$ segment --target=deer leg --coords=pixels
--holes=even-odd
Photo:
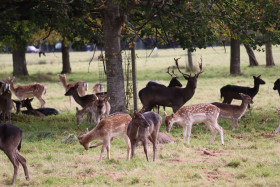
[[[110,159],[110,142],[109,140],[107,147],[106,146],[107,152],[107,158]]]
[[[157,138],[153,138],[150,136],[149,135],[149,140],[152,142],[153,146],[153,160],[154,162],[157,156],[157,140],[156,142]]]
[[[215,139],[216,133],[216,129],[212,127],[211,123],[209,122],[208,121],[207,126],[209,129],[212,135],[211,142],[212,145]]]
[[[148,155],[147,152],[147,140],[146,138],[143,142],[144,151],[146,156],[147,161],[149,161]]]
[[[41,105],[41,108],[44,108],[45,107],[45,103],[47,103],[41,98],[43,97],[37,97],[37,98],[39,101]]]
[[[192,128],[192,124],[191,124],[187,126],[187,137],[188,135],[187,139],[187,143],[190,144],[189,141],[190,141],[190,137]]]
[[[280,129],[280,122],[277,128],[276,127],[275,133],[279,133]]]
[[[223,131],[222,127],[216,122],[215,121],[214,128],[220,133],[221,139],[221,144],[224,145]]]
[[[102,161],[102,158],[105,148],[107,148],[108,144],[108,140],[105,138],[103,141],[103,145],[101,149],[101,153],[98,161],[100,161],[98,162]]]
[[[9,159],[12,163],[14,167],[14,173],[12,183],[12,185],[14,185],[16,180],[18,170],[19,164],[19,162],[16,157],[16,153],[14,152],[17,150],[12,150],[10,151],[11,150],[5,152]]]
[[[187,134],[187,126],[184,126],[183,129],[183,142],[185,142],[185,138]]]
[[[21,155],[17,152],[16,151],[17,157],[17,158],[21,164],[24,170],[25,176],[27,181],[28,179],[29,181],[29,176],[27,167],[26,163],[26,159]]]
[[[233,118],[232,121],[232,126],[237,129],[239,125],[238,123],[238,119]]]
[[[135,157],[134,156],[136,144],[136,142],[131,142],[131,158]]]
[[[129,137],[125,134],[124,133],[123,137],[127,145],[127,160],[130,160],[131,147],[131,143]]]
[[[72,96],[69,96],[70,108],[72,108]]]

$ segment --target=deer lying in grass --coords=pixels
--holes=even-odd
[[[223,87],[220,89],[221,97],[221,98],[224,97],[223,103],[231,104],[231,103],[233,99],[242,100],[242,98],[239,93],[241,93],[245,94],[249,96],[253,99],[258,92],[261,84],[265,84],[265,80],[264,82],[260,77],[262,76],[260,75],[257,77],[253,76],[254,80],[254,86],[253,88],[247,87],[238,86],[234,85],[227,85]],[[250,104],[249,107],[250,109]]]
[[[22,106],[25,100],[21,101],[19,101],[13,100],[13,101],[16,105],[16,112],[17,114],[20,113],[27,115],[31,115],[40,117],[44,117],[46,116],[42,113],[38,111],[36,111],[32,109],[28,108],[30,109],[25,110],[21,110],[21,108],[24,106]]]
[[[127,133],[130,139],[131,143],[131,158],[135,157],[134,156],[135,149],[136,145],[138,142],[142,142],[147,161],[149,161],[149,159],[147,153],[147,147],[148,139],[152,142],[153,146],[153,161],[155,161],[157,153],[157,144],[159,131],[162,121],[162,119],[160,115],[153,112],[146,112],[142,114],[136,111],[133,113],[133,117],[128,126]]]
[[[10,123],[11,121],[11,111],[13,107],[12,98],[11,100],[12,96],[11,91],[10,92],[9,88],[6,88],[4,92],[0,96],[0,114],[2,114],[2,119],[5,123],[6,121],[6,115],[8,115],[8,119]]]
[[[40,114],[40,113],[44,115],[43,116],[56,115],[60,114],[59,113],[56,109],[52,108],[42,108],[34,109],[31,104],[31,103],[33,100],[33,98],[30,99],[28,98],[22,101],[17,101],[13,100],[16,105],[16,110],[17,108],[16,113],[17,113],[21,112],[25,114],[29,114],[36,115],[36,112],[39,112],[39,115],[37,115],[42,117]],[[21,111],[22,106],[27,108],[27,111]],[[35,111],[34,113],[30,113],[30,111]]]
[[[26,159],[22,156],[20,155],[18,151],[20,151],[21,147],[22,135],[23,134],[22,130],[15,126],[11,124],[0,124],[0,149],[4,151],[4,152],[12,163],[14,168],[14,173],[12,183],[12,185],[14,185],[16,180],[17,175],[19,166],[19,162],[23,167],[26,179],[27,180],[29,180],[29,176],[28,171],[26,164]]]
[[[97,125],[100,121],[101,116],[104,115],[105,117],[109,116],[111,107],[109,101],[108,103],[109,97],[96,97],[96,100],[87,104],[83,109],[79,110],[77,106],[76,108],[76,112],[77,126],[78,124],[79,126],[83,119],[83,117],[86,112],[90,113],[90,120],[89,118],[90,124],[92,121],[92,115],[96,116],[95,117],[95,122]]]
[[[276,110],[278,114],[279,120],[279,122],[277,129],[276,127],[275,133],[279,133],[280,129],[280,111],[277,107]]]
[[[200,71],[192,77],[191,74],[189,75],[182,73],[179,67],[178,63],[178,59],[174,59],[177,67],[179,71],[184,77],[188,82],[185,88],[171,87],[156,87],[152,86],[146,87],[139,91],[139,97],[143,105],[142,111],[149,111],[153,109],[156,105],[172,107],[173,111],[174,113],[189,100],[193,97],[197,84],[197,80],[198,76],[202,73],[202,62],[200,65],[199,63]]]
[[[243,116],[246,111],[247,107],[249,104],[253,104],[253,101],[250,96],[240,93],[241,99],[242,97],[242,102],[240,106],[236,105],[232,105],[228,104],[215,102],[213,103],[212,104],[216,106],[220,109],[220,113],[219,117],[221,118],[232,119],[232,126],[236,128],[238,128],[239,124],[238,125],[238,120]]]
[[[86,93],[88,89],[88,83],[83,81],[79,81],[67,84],[66,76],[64,73],[63,75],[59,74],[58,77],[59,75],[59,80],[57,81],[61,82],[65,90],[66,93],[71,87],[72,87],[76,85],[78,85],[77,90],[77,91],[79,95],[79,96],[83,96],[87,94]],[[73,97],[69,96],[70,107],[72,107],[72,98]]]
[[[123,113],[116,113],[118,114],[113,114],[110,116],[101,120],[97,125],[95,128],[90,131],[86,131],[85,134],[79,136],[78,139],[81,145],[83,145],[86,150],[90,148],[94,148],[99,146],[102,145],[101,152],[99,159],[100,162],[105,149],[106,148],[107,150],[107,158],[110,159],[110,143],[113,137],[121,135],[125,140],[127,145],[127,159],[130,160],[130,153],[131,147],[129,138],[127,135],[127,129],[128,125],[131,120],[131,119],[130,115]],[[90,146],[90,142],[97,139],[101,139],[103,141]]]
[[[43,107],[45,106],[45,102],[43,98],[42,98],[45,93],[47,88],[43,84],[35,83],[34,84],[18,86],[19,87],[15,88],[13,82],[15,78],[15,77],[11,78],[8,78],[8,81],[6,81],[10,84],[10,88],[12,92],[15,96],[19,98],[19,100],[22,100],[26,98],[32,97],[36,97],[39,101],[41,105],[41,107]]]
[[[169,116],[165,113],[164,112],[166,128],[167,132],[169,132],[173,124],[173,123],[177,122],[179,125],[183,127],[183,141],[185,141],[186,134],[188,136],[187,141],[188,145],[189,143],[190,137],[193,123],[194,124],[201,123],[205,123],[210,130],[212,135],[211,143],[213,143],[216,134],[216,130],[220,133],[222,146],[223,144],[224,146],[223,131],[223,130],[221,126],[219,126],[218,122],[217,122],[220,111],[221,110],[217,107],[211,104],[195,104],[197,105],[184,106],[179,109],[176,113],[172,114]]]

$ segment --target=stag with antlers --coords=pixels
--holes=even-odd
[[[200,64],[199,65],[200,71],[193,76],[183,73],[180,69],[178,63],[179,58],[176,59],[174,58],[176,66],[178,70],[188,82],[185,88],[171,87],[156,87],[154,86],[146,87],[139,91],[139,97],[143,105],[143,107],[142,111],[149,111],[154,107],[157,105],[163,106],[172,107],[174,113],[189,100],[192,98],[195,92],[196,87],[197,83],[197,79],[202,72],[202,59]]]

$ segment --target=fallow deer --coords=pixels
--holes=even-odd
[[[107,158],[110,159],[110,143],[113,137],[121,135],[125,139],[127,146],[127,159],[130,160],[130,154],[131,146],[129,138],[127,135],[127,129],[128,125],[131,120],[131,118],[129,114],[122,113],[118,113],[110,116],[101,120],[97,125],[95,128],[90,131],[86,131],[85,134],[79,136],[78,139],[81,145],[83,145],[86,150],[90,148],[94,148],[99,146],[102,145],[101,152],[99,159],[100,162],[105,149],[106,148],[107,150]],[[90,142],[97,139],[101,139],[103,141],[90,146]]]
[[[276,127],[275,133],[279,133],[280,129],[280,111],[277,107],[276,110],[278,114],[279,120],[279,122],[277,129]]]
[[[12,183],[12,185],[14,185],[16,180],[17,175],[19,166],[19,162],[23,167],[26,179],[27,180],[29,180],[29,176],[28,171],[26,164],[26,160],[19,152],[21,148],[22,136],[23,133],[22,130],[15,126],[11,124],[0,124],[0,149],[4,151],[4,152],[12,163],[14,168],[14,173]]]
[[[95,123],[98,124],[102,115],[106,116],[105,117],[109,116],[111,107],[109,101],[108,103],[109,97],[104,97],[98,96],[100,97],[96,97],[96,100],[87,104],[83,109],[79,110],[77,106],[76,108],[76,112],[77,126],[78,124],[79,126],[83,119],[83,117],[86,112],[91,113],[89,121],[92,122],[92,115],[96,116],[95,117]]]
[[[57,81],[61,82],[65,90],[66,93],[71,87],[72,87],[76,85],[78,85],[77,90],[77,91],[79,95],[79,96],[83,96],[87,94],[86,93],[88,89],[88,83],[83,81],[79,81],[67,84],[67,81],[66,76],[64,73],[63,75],[59,74],[58,77],[59,75],[59,80]],[[72,107],[72,97],[70,96],[69,95],[70,107]]]
[[[277,79],[274,83],[274,85],[273,90],[277,90],[279,95],[280,95],[280,79]]]
[[[20,99],[18,100],[22,100],[29,97],[36,97],[39,101],[41,105],[41,107],[44,107],[46,102],[45,102],[43,98],[42,98],[45,93],[47,88],[42,84],[37,83],[26,85],[18,86],[16,89],[13,82],[15,78],[15,77],[11,78],[8,78],[8,81],[6,81],[10,84],[10,88],[13,94],[16,94],[14,95]]]
[[[102,84],[98,83],[94,85],[92,89],[92,93],[95,94],[104,92],[104,86]]]
[[[189,75],[182,73],[179,67],[178,62],[179,58],[177,59],[174,58],[175,62],[176,65],[179,71],[184,77],[188,82],[185,88],[171,87],[153,87],[155,86],[146,87],[139,91],[139,97],[143,105],[142,111],[149,111],[157,105],[164,106],[172,107],[174,113],[189,100],[193,97],[197,84],[197,79],[202,72],[202,61],[200,65],[199,63],[200,71],[192,77],[191,74]]]
[[[242,97],[242,102],[240,106],[238,105],[234,105],[223,103],[219,103],[217,102],[211,103],[216,106],[220,109],[220,113],[219,117],[221,118],[232,119],[232,126],[236,128],[238,128],[239,124],[238,125],[238,120],[243,116],[246,111],[247,107],[249,104],[253,104],[253,101],[251,97],[245,94],[240,93],[241,99]]]
[[[201,123],[205,123],[210,130],[212,135],[211,143],[213,143],[216,134],[216,130],[220,133],[221,139],[221,144],[224,145],[223,133],[223,129],[222,128],[218,123],[217,121],[219,116],[220,110],[219,108],[211,104],[195,104],[197,105],[183,106],[175,113],[168,116],[165,111],[164,115],[165,117],[166,131],[169,132],[172,126],[175,122],[179,124],[179,125],[183,127],[183,141],[185,141],[186,134],[188,136],[187,139],[187,143],[189,144],[190,137],[193,123],[194,124]]]
[[[155,161],[157,153],[157,147],[159,131],[162,122],[162,118],[159,114],[152,112],[146,112],[142,114],[136,111],[133,113],[133,117],[128,126],[127,133],[130,139],[131,143],[131,158],[135,157],[134,156],[135,149],[136,145],[138,142],[142,142],[147,161],[149,161],[149,159],[147,153],[147,144],[149,139],[152,142],[153,146],[153,161]]]
[[[221,98],[224,97],[223,103],[231,104],[231,103],[233,99],[242,100],[242,98],[239,93],[241,93],[245,94],[249,96],[253,99],[258,92],[261,84],[265,84],[265,80],[264,82],[261,78],[260,79],[261,75],[257,76],[258,77],[253,76],[254,80],[254,86],[253,88],[247,87],[238,86],[234,85],[227,85],[223,87],[220,89],[221,97]],[[249,107],[250,109],[250,104]]]
[[[5,123],[6,119],[6,115],[8,115],[8,119],[10,123],[11,121],[11,111],[13,107],[12,96],[11,92],[8,86],[8,89],[7,87],[0,97],[0,114],[2,114],[2,119]]]

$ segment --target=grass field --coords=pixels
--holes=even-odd
[[[41,118],[13,114],[12,122],[24,131],[21,153],[27,160],[30,177],[30,181],[25,180],[22,167],[20,168],[16,184],[20,186],[120,186],[134,185],[139,186],[280,186],[280,140],[279,135],[270,134],[278,124],[278,118],[275,108],[280,106],[278,93],[272,89],[274,81],[279,77],[280,65],[279,67],[280,52],[279,47],[274,47],[273,51],[276,67],[265,68],[265,52],[255,52],[260,65],[252,68],[248,66],[248,58],[245,48],[241,48],[241,76],[229,76],[229,66],[230,50],[226,47],[226,54],[222,47],[216,47],[196,51],[193,55],[193,60],[197,64],[202,56],[203,61],[204,73],[199,76],[195,96],[185,104],[208,103],[221,100],[219,90],[225,84],[236,84],[244,86],[253,86],[253,75],[261,75],[266,84],[261,86],[258,94],[254,99],[251,112],[246,112],[244,117],[239,121],[240,126],[238,130],[231,128],[231,121],[225,120],[219,120],[219,124],[224,128],[225,145],[221,146],[219,134],[213,144],[209,144],[211,137],[210,131],[206,131],[203,124],[194,125],[189,145],[182,141],[182,128],[175,125],[171,130],[171,135],[175,138],[175,143],[159,146],[158,153],[158,158],[156,162],[147,162],[142,147],[136,148],[136,157],[130,161],[126,161],[126,146],[122,138],[115,139],[111,144],[111,160],[105,159],[101,162],[97,162],[100,152],[100,147],[86,151],[73,136],[80,134],[84,131],[76,131],[75,116],[75,105],[70,109],[68,98],[64,96],[64,90],[56,75],[62,70],[61,53],[50,53],[45,57],[38,58],[38,54],[27,54],[26,59],[30,77],[15,77],[15,85],[39,82],[47,85],[47,92],[45,96],[46,106],[57,108],[61,114],[57,116]],[[186,52],[180,49],[155,50],[149,58],[150,50],[137,50],[137,63],[138,91],[151,79],[167,85],[170,79],[169,75],[165,73],[167,67],[174,64],[173,58],[181,57],[180,65],[185,66],[187,59]],[[88,81],[90,88],[99,81],[98,52],[88,70],[88,65],[93,53],[82,52],[72,52],[70,56],[73,73],[66,76],[69,82],[80,80]],[[0,156],[0,187],[11,184],[13,173],[13,166],[1,151]],[[12,56],[8,54],[0,54],[0,80],[5,80],[12,75]],[[83,130],[88,127],[91,129],[95,126],[84,121],[81,126]],[[124,61],[128,63],[129,52],[123,52]],[[39,108],[39,101],[34,98],[34,106]],[[150,160],[152,157],[152,146],[148,150]],[[180,75],[180,80],[184,86],[187,82]],[[165,127],[163,123],[161,131],[165,132]],[[167,113],[171,113],[171,109],[167,109]],[[241,101],[234,101],[236,105]]]

